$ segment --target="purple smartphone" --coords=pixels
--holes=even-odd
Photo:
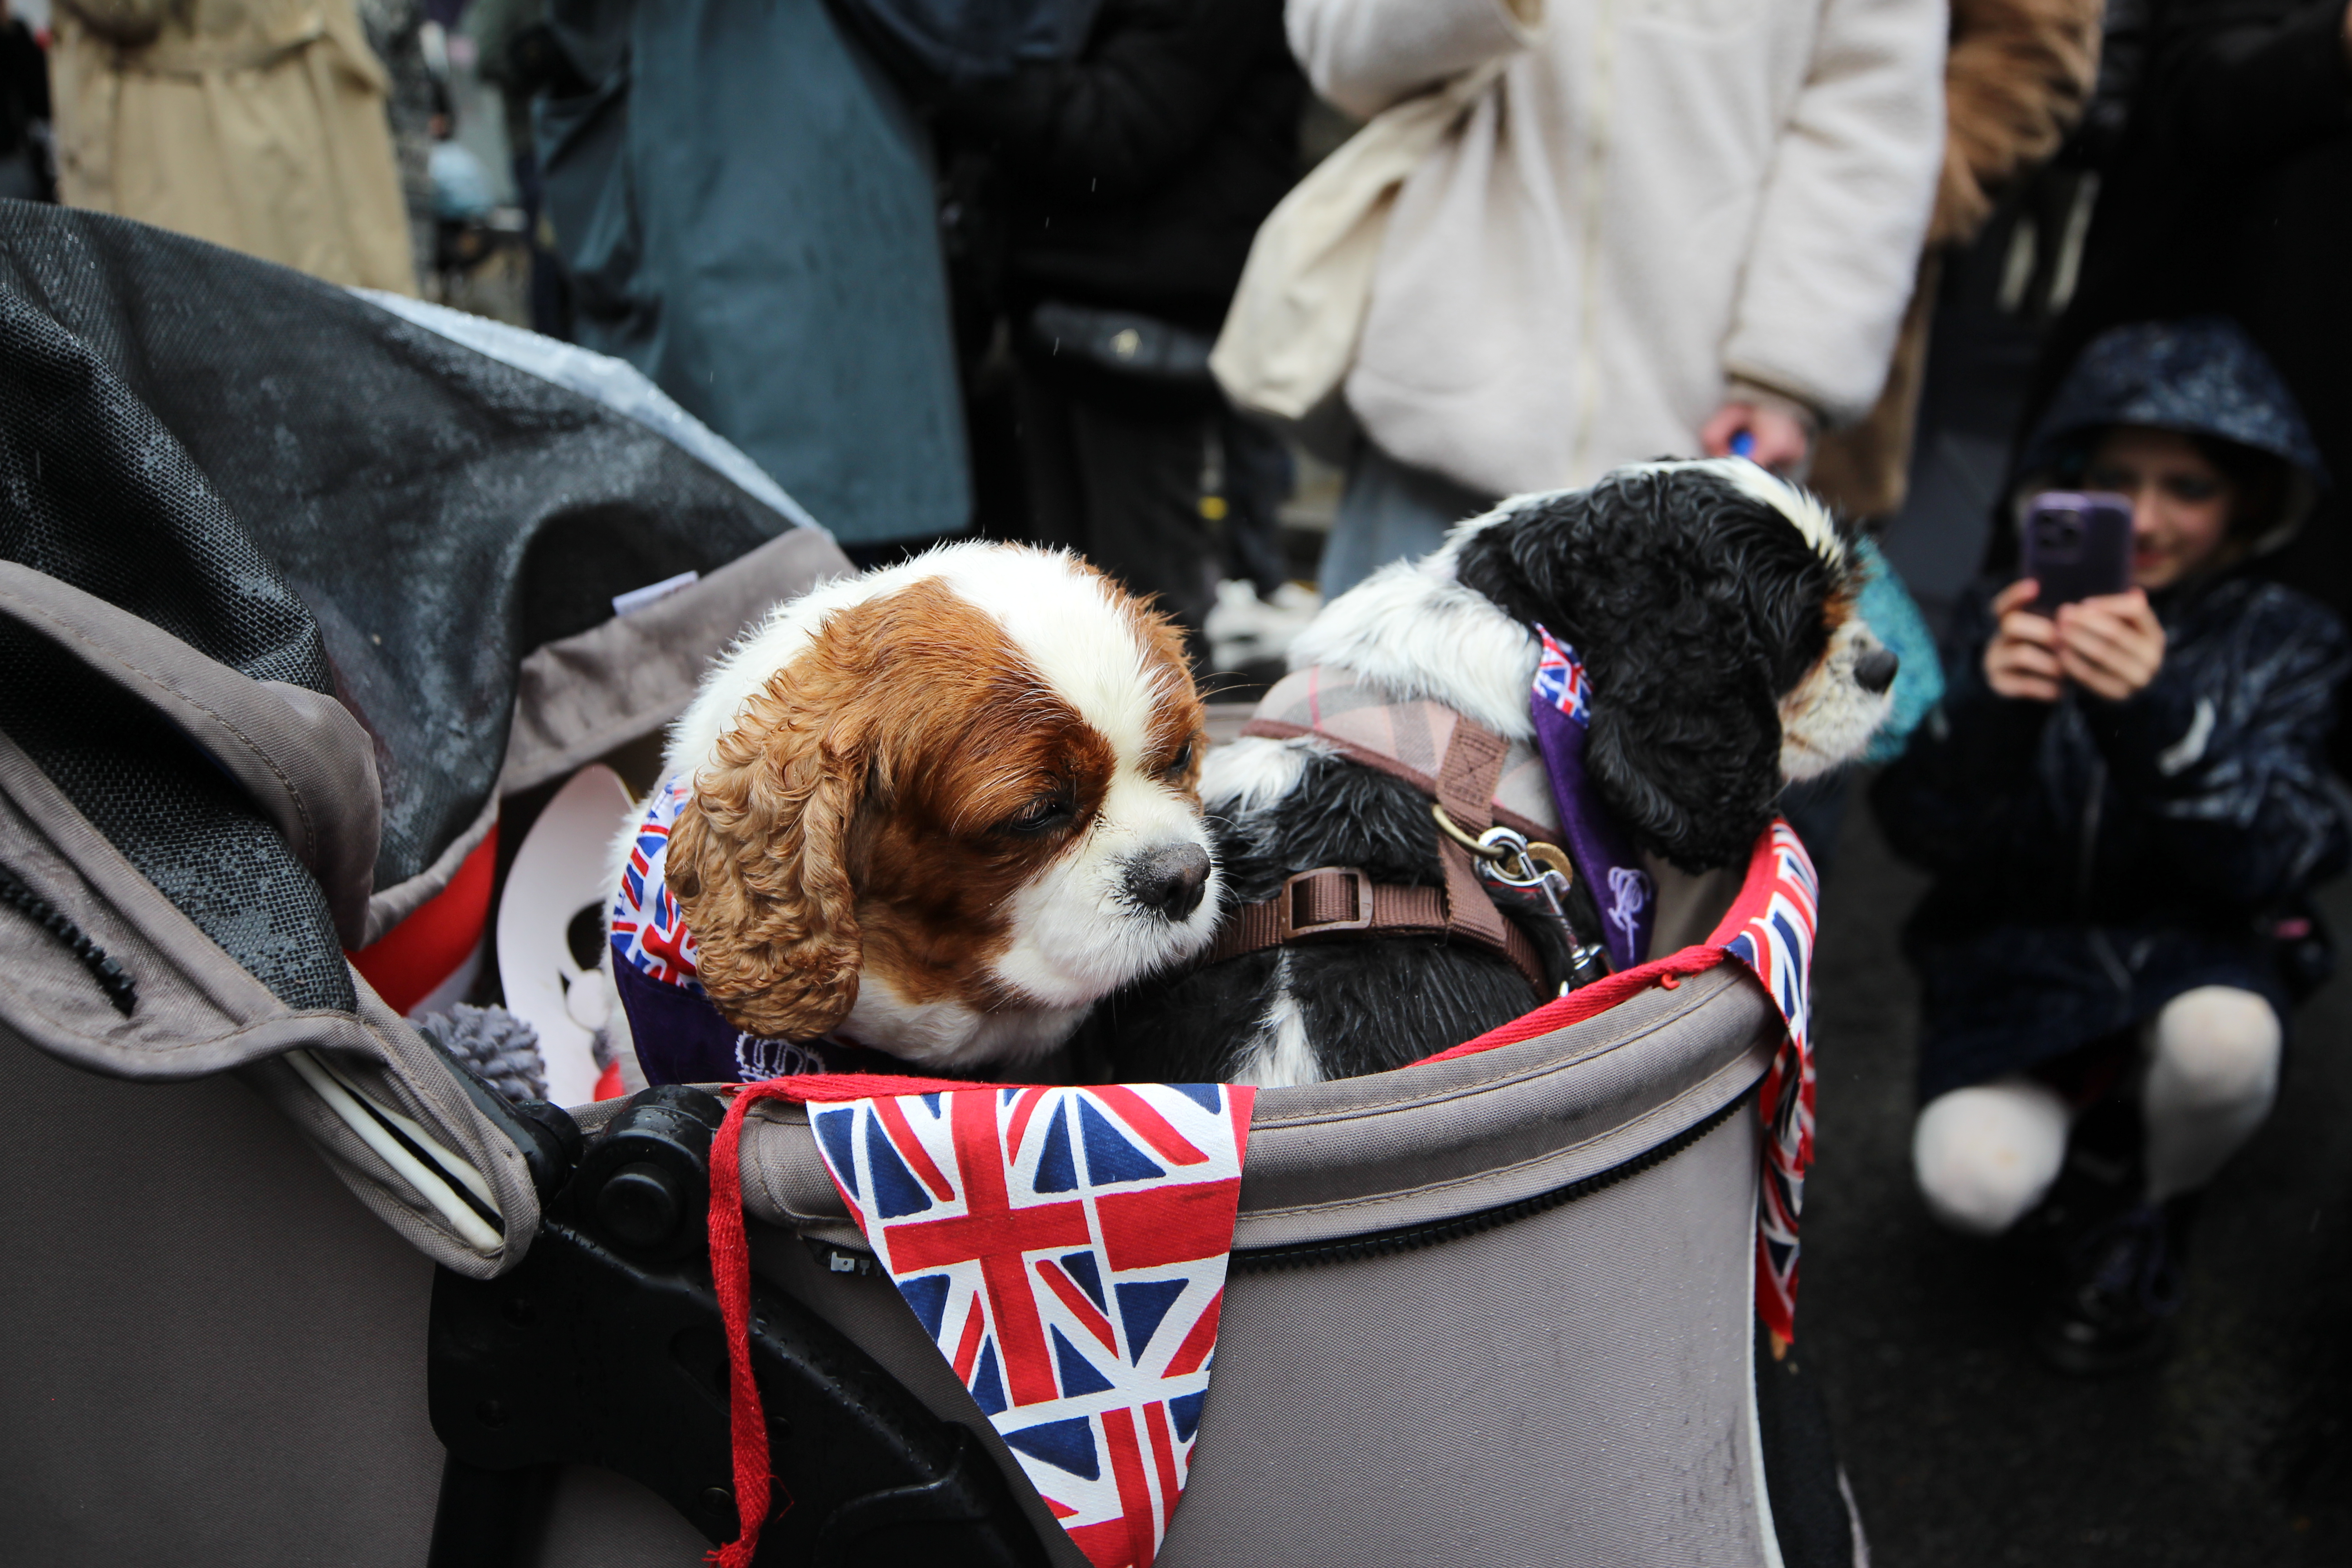
[[[2063,605],[2089,597],[2121,593],[2130,585],[2133,548],[2133,518],[2129,500],[2112,494],[2047,491],[2035,497],[2023,523],[2022,574],[2040,584],[2034,607],[2045,613]]]

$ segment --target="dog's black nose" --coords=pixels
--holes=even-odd
[[[1893,650],[1881,647],[1862,655],[1854,661],[1853,673],[1856,683],[1864,690],[1874,694],[1885,692],[1894,681],[1899,669],[1899,656]]]
[[[1139,907],[1156,910],[1173,921],[1188,920],[1200,905],[1211,868],[1210,857],[1197,845],[1186,844],[1156,848],[1130,860],[1126,878],[1128,894]]]

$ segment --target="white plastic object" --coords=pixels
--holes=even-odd
[[[566,934],[572,919],[584,907],[604,905],[612,894],[613,845],[636,809],[625,784],[609,767],[593,763],[573,775],[549,802],[526,836],[510,868],[496,916],[498,962],[507,1010],[529,1022],[538,1033],[550,1101],[572,1107],[593,1100],[599,1072],[594,1055],[594,1035],[612,1012],[610,983],[598,968],[583,969],[571,952]]]

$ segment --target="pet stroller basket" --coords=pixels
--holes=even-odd
[[[464,324],[427,325],[279,269],[116,219],[0,205],[0,1084],[16,1129],[0,1404],[0,1531],[26,1562],[685,1564],[735,1531],[723,1344],[700,1233],[708,1111],[688,1097],[580,1108],[578,1122],[508,1105],[419,1035],[345,955],[432,945],[493,862],[498,805],[656,727],[681,705],[702,662],[759,609],[845,564],[760,479],[659,405],[617,410],[618,372]],[[1497,1049],[1256,1100],[1213,1384],[1161,1563],[1847,1563],[1857,1543],[1817,1421],[1753,1333],[1756,1097],[1781,1026],[1759,988],[1727,965]],[[1085,1562],[888,1280],[876,1272],[798,1107],[761,1105],[740,1145],[755,1273],[753,1343],[780,1494],[760,1561]],[[613,615],[614,595],[692,570],[701,581],[635,616]],[[667,1229],[612,1193],[677,1199]]]

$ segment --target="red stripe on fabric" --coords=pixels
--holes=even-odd
[[[728,1344],[730,1437],[740,1524],[737,1539],[712,1551],[705,1559],[721,1568],[751,1568],[761,1530],[772,1512],[772,1479],[764,1415],[749,1354],[750,1262],[741,1201],[740,1144],[746,1112],[753,1102],[766,1099],[789,1099],[782,1089],[784,1079],[736,1088],[721,1129],[712,1143],[710,1202],[708,1217],[710,1261]],[[793,1505],[787,1491],[784,1510]]]
[[[884,1074],[813,1074],[763,1081],[762,1088],[769,1091],[763,1098],[772,1097],[794,1103],[829,1104],[865,1100],[881,1100],[899,1095],[972,1090],[973,1085],[968,1080],[930,1079]]]
[[[1130,1568],[1129,1533],[1124,1518],[1079,1526],[1064,1526],[1073,1542],[1095,1568]]]
[[[960,1234],[980,1262],[1012,1405],[1022,1406],[1059,1397],[1040,1318],[1021,1254],[1029,1249],[1058,1245],[1086,1245],[1089,1239],[1083,1204],[1077,1202],[1014,1210],[1010,1206],[996,1115],[996,1089],[966,1089],[950,1096],[950,1121],[959,1168],[964,1183],[967,1219],[934,1223],[965,1227]],[[890,1234],[892,1263],[898,1266],[898,1230]],[[916,1272],[901,1266],[893,1272]]]
[[[1209,1156],[1195,1147],[1131,1088],[1118,1085],[1097,1086],[1091,1091],[1112,1109],[1157,1152],[1174,1164],[1186,1165],[1206,1163]]]
[[[1222,1288],[1190,1331],[1169,1364],[1164,1376],[1171,1378],[1190,1373],[1199,1368],[1214,1349],[1222,1304]]]
[[[1238,1177],[1218,1181],[1098,1196],[1096,1200],[1109,1267],[1118,1272],[1225,1256],[1233,1246],[1239,1186]]]
[[[1146,1568],[1156,1554],[1157,1531],[1152,1501],[1131,1412],[1121,1407],[1104,1411],[1100,1416],[1128,1532],[1128,1562],[1134,1568]]]
[[[1117,1354],[1116,1336],[1108,1320],[1066,1274],[1056,1262],[1040,1259],[1034,1266],[1037,1274],[1106,1350]]]
[[[1757,839],[1739,892],[1706,942],[1603,979],[1423,1061],[1449,1060],[1526,1040],[1582,1021],[1616,1005],[1666,977],[1700,973],[1725,961],[1727,944],[1743,931],[1750,919],[1768,910],[1780,875],[1774,840],[1775,821]]]
[[[984,1314],[980,1295],[976,1291],[969,1305],[967,1316],[952,1364],[959,1382],[969,1385],[971,1371],[983,1338]]]
[[[1775,841],[1776,829],[1786,825],[1784,818],[1776,818],[1759,837],[1751,852],[1750,862],[1739,891],[1729,909],[1710,935],[1710,941],[1719,945],[1727,942],[1745,926],[1748,920],[1767,907],[1778,881],[1779,868]]]
[[[1041,1492],[1041,1499],[1058,1520],[1065,1520],[1076,1516],[1079,1510],[1048,1497],[1045,1497]]]
[[[345,950],[345,956],[389,1006],[404,1015],[425,998],[461,967],[481,944],[488,922],[497,855],[498,826],[494,821],[481,843],[467,855],[446,885],[375,942],[356,951]]]
[[[1428,1062],[1444,1061],[1479,1053],[1538,1037],[1592,1017],[1666,979],[1700,973],[1723,962],[1727,953],[1718,946],[1694,946],[1669,956],[1606,977],[1460,1045],[1423,1059]]]
[[[1722,946],[1745,931],[1750,921],[1769,914],[1773,895],[1780,889],[1778,858],[1771,842],[1772,833],[1768,829],[1732,905],[1710,936],[1710,941]]]
[[[1018,1162],[1026,1129],[1037,1107],[1050,1091],[1043,1086],[1033,1086],[1023,1089],[1015,1099],[1006,1146],[1007,1161]]]
[[[1021,1253],[1056,1247],[1087,1247],[1091,1241],[1082,1201],[1071,1200],[1010,1210],[1000,1204],[967,1216],[887,1223],[882,1226],[894,1273],[902,1277],[943,1268],[961,1262],[1013,1259],[1017,1279]]]
[[[1160,1483],[1160,1508],[1159,1521],[1162,1535],[1181,1496],[1181,1487],[1174,1463],[1174,1442],[1164,1402],[1155,1401],[1144,1406],[1144,1420]]]
[[[1246,1146],[1256,1089],[1254,1086],[1224,1086],[1229,1113],[1233,1125],[1237,1163],[1245,1165]]]
[[[877,1097],[873,1102],[874,1109],[889,1134],[892,1142],[936,1199],[952,1202],[956,1192],[930,1157],[908,1122],[897,1097]]]

